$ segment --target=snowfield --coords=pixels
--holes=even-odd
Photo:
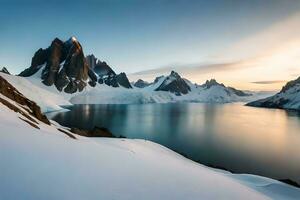
[[[172,151],[155,143],[143,140],[98,138],[88,138],[77,136],[73,139],[57,130],[57,125],[52,124],[51,126],[39,122],[39,129],[34,128],[20,119],[21,115],[14,112],[0,103],[0,158],[1,162],[0,169],[0,200],[20,199],[43,200],[62,199],[66,200],[83,199],[91,200],[96,199],[106,199],[127,200],[142,199],[146,200],[161,199],[179,200],[184,199],[231,199],[249,199],[253,200],[268,199],[300,199],[300,190],[286,184],[270,179],[252,175],[235,175],[221,170],[217,170],[206,167],[187,159]]]

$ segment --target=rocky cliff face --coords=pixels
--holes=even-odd
[[[93,87],[95,87],[97,83],[102,84],[106,84],[110,86],[117,87],[122,86],[126,88],[132,88],[125,73],[117,74],[114,72],[106,62],[102,62],[93,55],[84,56],[83,50],[81,45],[75,37],[72,37],[65,42],[57,38],[54,39],[49,47],[45,49],[40,48],[34,55],[31,62],[31,66],[20,73],[19,76],[28,77],[33,75],[42,69],[41,77],[42,83],[48,86],[54,85],[59,91],[63,91],[67,93],[72,93],[81,92],[88,84]]]
[[[300,110],[300,77],[296,79],[289,82],[284,86],[283,87],[280,92],[270,97],[263,99],[258,100],[247,104],[249,106],[259,107],[274,108],[287,109],[291,109]]]
[[[98,60],[94,55],[88,55],[86,58],[88,64],[90,68],[94,72],[93,83],[91,84],[96,84],[97,81],[100,84],[105,84],[109,86],[116,87],[122,86],[123,87],[128,88],[132,88],[132,87],[125,73],[123,72],[119,74],[116,74],[112,69],[106,62]]]
[[[154,90],[159,91],[168,91],[173,93],[179,96],[183,94],[187,94],[191,90],[190,86],[186,83],[184,79],[181,78],[179,74],[173,71],[172,71],[170,75],[166,77],[159,87]]]
[[[59,91],[63,91],[67,93],[73,93],[78,91],[82,91],[86,85],[86,81],[89,75],[89,68],[86,62],[84,55],[83,50],[80,43],[73,37],[68,40],[64,42],[57,38],[54,39],[49,47],[45,49],[39,49],[34,55],[32,59],[31,66],[19,74],[21,76],[27,77],[32,75],[36,73],[39,69],[43,68],[41,78],[43,83],[48,86],[55,85]]]

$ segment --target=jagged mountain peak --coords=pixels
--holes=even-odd
[[[89,72],[89,74],[93,74],[93,82],[89,82],[91,86],[95,86],[97,81],[100,84],[105,84],[109,86],[116,87],[123,86],[121,87],[129,88],[127,89],[132,88],[132,87],[125,73],[123,72],[119,74],[116,74],[114,70],[104,61],[99,60],[99,59],[92,54],[91,54],[87,56],[86,57],[86,61],[89,67],[92,72]]]
[[[2,69],[0,71],[1,72],[8,74],[10,74],[10,73],[6,67],[2,67]]]
[[[88,73],[89,69],[84,56],[83,50],[79,42],[72,37],[70,39],[64,42],[61,39],[57,38],[54,39],[49,47],[45,49],[40,48],[34,55],[32,59],[31,66],[19,74],[20,76],[24,76],[26,77],[31,76],[42,68],[42,73],[41,78],[43,83],[48,86],[55,85],[58,90],[61,91],[63,90],[68,93],[74,93],[78,91],[82,91],[86,85],[86,81],[88,77]]]
[[[150,85],[150,83],[148,83],[148,82],[141,79],[139,79],[133,84],[135,87],[142,88],[146,87]]]
[[[163,75],[156,77],[153,83],[155,83],[160,82],[158,81],[162,79],[166,76]]]
[[[252,94],[244,92],[244,91],[236,89],[232,87],[226,86],[222,83],[217,82],[217,80],[215,79],[211,79],[209,80],[205,80],[207,81],[203,84],[199,86],[207,90],[213,87],[214,86],[223,88],[224,91],[229,95],[234,94],[241,97],[246,96],[251,96]]]
[[[190,87],[185,81],[177,72],[173,71],[171,71],[170,75],[166,77],[165,77],[163,81],[159,87],[154,90],[159,91],[168,91],[177,95],[178,96],[182,95],[183,94],[187,94],[191,89]],[[160,77],[159,81],[161,79]]]
[[[219,83],[214,79],[209,79],[211,80],[206,80],[206,82],[202,85],[200,86],[203,87],[204,87],[208,89],[213,86],[221,86],[225,87],[225,85],[221,83]]]

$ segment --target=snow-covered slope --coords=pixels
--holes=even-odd
[[[44,89],[38,85],[32,84],[32,82],[26,78],[12,75],[10,75],[0,72],[0,76],[1,76],[5,79],[11,84],[15,87],[23,94],[30,99],[36,102],[41,108],[42,112],[46,112],[63,109],[63,108],[59,106],[68,105],[72,105],[69,101],[59,94],[59,90],[58,92],[56,89],[57,93],[54,93],[48,90],[49,89],[46,85]]]
[[[185,158],[170,150],[155,143],[143,140],[100,138],[87,138],[70,133],[68,129],[48,120],[40,111],[39,107],[33,102],[27,98],[1,76],[0,99],[0,158],[1,162],[0,169],[0,199],[7,200],[12,199],[16,200],[31,199],[66,199],[116,199],[120,200],[147,199],[239,199],[298,199],[300,195],[300,190],[288,185],[271,179],[250,175],[237,175],[203,166]]]
[[[289,109],[293,109],[300,110],[300,77],[297,79],[289,82],[284,86],[280,92],[270,97],[252,102],[251,102],[246,105],[258,107],[276,108]]]
[[[120,200],[145,199],[170,199],[174,200],[179,199],[249,199],[253,200],[268,199],[298,199],[300,195],[300,190],[296,188],[274,180],[257,176],[247,175],[234,175],[223,171],[211,169],[189,160],[166,148],[152,142],[141,140],[100,138],[85,138],[77,135],[75,140],[59,132],[55,127],[41,124],[39,129],[34,128],[19,119],[19,115],[0,103],[0,130],[0,158],[1,162],[0,185],[0,199],[10,200],[29,199],[33,200],[38,199],[90,199],[116,199]]]

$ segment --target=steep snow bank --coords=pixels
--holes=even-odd
[[[70,102],[60,95],[49,91],[34,84],[33,84],[27,79],[23,77],[16,76],[3,73],[0,72],[0,76],[1,76],[5,79],[11,84],[19,91],[28,98],[36,102],[41,108],[42,112],[46,112],[63,109],[63,108],[59,106],[65,105],[72,105]]]

